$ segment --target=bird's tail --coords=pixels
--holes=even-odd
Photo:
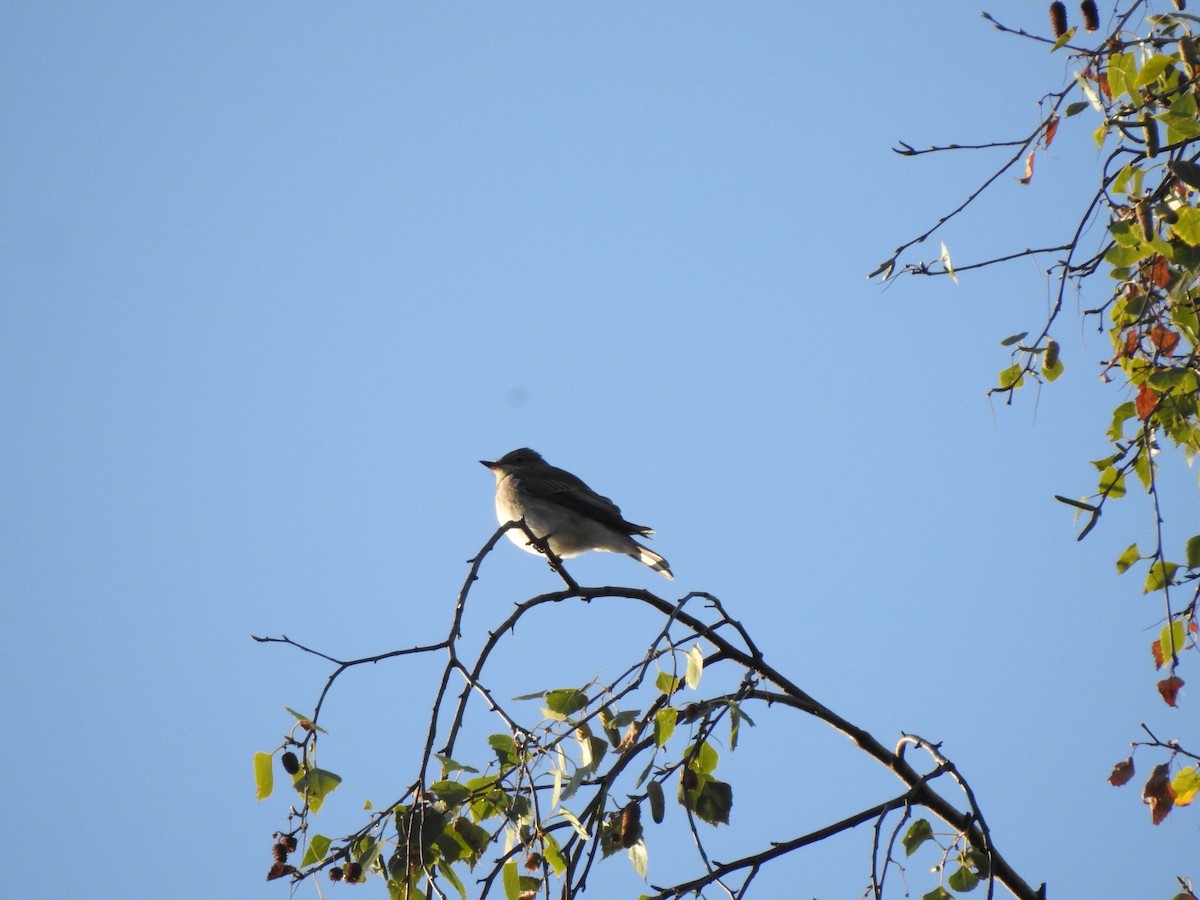
[[[657,572],[669,580],[673,580],[673,575],[666,559],[660,555],[633,541],[634,548],[627,554]]]

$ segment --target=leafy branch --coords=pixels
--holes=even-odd
[[[1134,542],[1115,560],[1118,573],[1145,564],[1144,594],[1158,594],[1163,602],[1162,630],[1150,646],[1157,668],[1168,670],[1157,686],[1163,701],[1174,707],[1184,683],[1177,673],[1187,655],[1198,648],[1197,600],[1200,596],[1200,534],[1184,538],[1181,561],[1164,532],[1168,499],[1162,493],[1162,449],[1170,447],[1189,466],[1200,451],[1200,47],[1196,34],[1200,18],[1185,13],[1180,0],[1167,12],[1155,12],[1149,0],[1133,0],[1115,7],[1108,28],[1101,30],[1095,3],[1083,3],[1084,24],[1094,43],[1068,24],[1065,4],[1051,3],[1052,36],[1004,25],[985,12],[984,17],[997,31],[1044,45],[1066,55],[1073,72],[1063,88],[1043,95],[1041,122],[1030,134],[1012,141],[936,145],[920,151],[901,141],[899,152],[906,156],[961,149],[1018,148],[966,200],[921,234],[902,245],[871,274],[885,279],[902,275],[951,275],[1048,252],[1062,254],[1045,272],[1057,282],[1054,300],[1040,326],[1002,340],[1011,357],[989,394],[1003,394],[1010,405],[1019,387],[1056,381],[1064,372],[1060,344],[1051,336],[1068,288],[1096,290],[1104,299],[1081,314],[1109,338],[1113,353],[1099,364],[1100,379],[1119,386],[1126,396],[1115,406],[1106,435],[1111,451],[1091,463],[1100,472],[1096,492],[1078,499],[1056,494],[1056,499],[1087,516],[1078,539],[1092,532],[1109,502],[1126,496],[1126,477],[1133,475],[1149,499],[1154,548],[1146,553]],[[1097,119],[1092,138],[1102,152],[1095,187],[1081,197],[1068,238],[1056,247],[999,255],[956,268],[944,243],[937,261],[910,260],[904,256],[966,210],[1007,172],[1027,186],[1032,181],[1036,156],[1050,146],[1062,122]],[[1185,766],[1170,779],[1157,766],[1146,795],[1156,824],[1170,809],[1162,783],[1174,793],[1176,807],[1190,801],[1194,769]],[[1082,250],[1083,235],[1101,218],[1108,219],[1098,251]],[[1184,585],[1191,596],[1185,604],[1178,599]]]
[[[255,757],[260,797],[269,796],[276,752],[299,795],[278,835],[270,877],[302,882],[323,871],[341,883],[381,878],[393,899],[502,894],[510,900],[536,896],[575,897],[600,870],[600,861],[624,850],[639,875],[648,878],[649,844],[669,839],[665,827],[668,791],[681,811],[701,871],[669,885],[651,881],[652,898],[682,897],[719,884],[731,897],[744,897],[764,867],[841,832],[874,823],[869,893],[882,899],[886,873],[901,862],[893,856],[895,838],[882,855],[878,838],[889,816],[899,813],[903,824],[919,809],[927,815],[911,823],[903,839],[907,856],[931,841],[940,849],[938,896],[997,883],[1022,900],[1045,896],[1025,882],[997,848],[968,784],[935,744],[906,734],[894,749],[816,700],[766,660],[743,625],[713,595],[693,592],[673,602],[645,589],[579,586],[556,558],[548,558],[565,587],[518,602],[467,658],[463,656],[463,616],[484,560],[504,532],[525,524],[511,521],[496,532],[471,562],[445,640],[343,661],[285,636],[255,639],[315,656],[332,666],[310,715],[292,712],[297,723],[277,751]],[[731,754],[754,717],[790,712],[817,720],[847,737],[854,746],[899,778],[903,792],[799,835],[769,842],[755,853],[721,862],[707,849],[709,830],[730,823],[734,785],[718,777],[722,743]],[[353,668],[429,653],[445,655],[417,768],[394,802],[369,811],[360,827],[336,838],[315,829],[315,817],[342,778],[315,764],[319,744],[324,755],[338,752],[317,722],[341,675]],[[654,614],[660,623],[637,658],[619,667],[616,676],[579,686],[552,688],[501,702],[495,693],[493,656],[532,611],[567,601],[631,605]],[[481,755],[465,727],[483,715],[499,724]],[[933,766],[922,772],[904,757],[912,746],[928,755]],[[930,819],[947,829],[945,844],[935,837]],[[952,795],[936,787],[945,776],[952,780]],[[287,861],[304,844],[299,866]]]

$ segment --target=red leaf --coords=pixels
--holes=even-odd
[[[1031,150],[1026,158],[1025,165],[1025,176],[1019,179],[1020,183],[1028,185],[1031,180],[1034,166],[1033,166],[1035,151]]]
[[[1058,114],[1052,114],[1047,124],[1043,139],[1043,148],[1049,148],[1056,134],[1059,122]]]
[[[1128,782],[1134,775],[1134,766],[1132,757],[1129,757],[1115,765],[1112,772],[1109,777],[1110,784],[1114,786],[1122,786]]]
[[[1184,684],[1183,680],[1173,674],[1171,676],[1157,683],[1158,689],[1164,700],[1170,707],[1176,707],[1177,694]]]
[[[1160,669],[1164,663],[1164,658],[1160,639],[1156,640],[1152,643],[1151,648],[1152,653],[1155,663],[1155,668]]]
[[[1150,330],[1150,337],[1151,341],[1159,352],[1166,356],[1170,356],[1177,345],[1179,340],[1179,335],[1170,330],[1157,325]]]
[[[1152,814],[1152,822],[1156,825],[1161,823],[1169,813],[1174,804],[1174,791],[1171,785],[1168,765],[1164,763],[1156,766],[1144,787],[1142,795],[1144,802],[1150,805]]]
[[[1150,272],[1150,277],[1153,284],[1157,287],[1162,288],[1166,288],[1170,281],[1171,276],[1169,264],[1163,256],[1159,255],[1154,258]]]
[[[1144,421],[1154,412],[1158,402],[1158,395],[1150,388],[1148,384],[1144,383],[1139,386],[1137,397],[1135,399],[1135,407],[1138,417]]]
[[[1138,348],[1140,341],[1139,336],[1133,328],[1126,333],[1124,345],[1124,355],[1130,357],[1134,355]]]
[[[1106,72],[1101,72],[1097,79],[1097,84],[1107,100],[1112,101],[1112,94]]]

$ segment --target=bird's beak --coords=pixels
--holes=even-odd
[[[496,468],[498,462],[481,460],[479,462],[486,467],[493,470]]]

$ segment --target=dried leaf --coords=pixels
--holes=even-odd
[[[269,871],[266,878],[268,881],[273,880],[293,874],[298,870],[293,866],[276,862]]]
[[[1160,255],[1155,257],[1151,267],[1150,275],[1152,283],[1157,287],[1165,289],[1170,282],[1171,276],[1169,264],[1165,257]]]
[[[1115,765],[1109,777],[1110,784],[1117,787],[1122,786],[1128,782],[1134,776],[1134,764],[1131,756]]]
[[[1176,675],[1172,675],[1167,678],[1158,682],[1157,687],[1165,702],[1172,707],[1176,707],[1177,694],[1184,684],[1183,680]]]
[[[1034,166],[1034,159],[1035,151],[1031,150],[1027,156],[1025,162],[1025,175],[1019,179],[1020,183],[1028,185],[1030,182],[1033,174]]]
[[[1162,648],[1162,644],[1160,640],[1155,640],[1151,645],[1151,649],[1155,664],[1155,669],[1160,669],[1165,661],[1165,660]]]
[[[1140,341],[1138,334],[1133,328],[1126,333],[1124,345],[1124,355],[1130,357],[1134,355],[1139,347]]]
[[[1169,813],[1174,803],[1174,791],[1171,785],[1168,764],[1164,763],[1155,767],[1144,786],[1142,795],[1143,801],[1151,807],[1152,819],[1154,825],[1160,824]]]
[[[1049,148],[1056,134],[1059,122],[1058,114],[1052,114],[1046,126],[1043,141],[1043,148]]]
[[[1154,411],[1158,403],[1158,395],[1152,390],[1148,384],[1144,383],[1139,385],[1137,397],[1135,399],[1135,409],[1140,420],[1146,420]]]
[[[1175,332],[1161,326],[1156,326],[1151,329],[1149,336],[1151,341],[1157,350],[1163,355],[1170,356],[1173,352],[1179,341],[1179,335]]]

